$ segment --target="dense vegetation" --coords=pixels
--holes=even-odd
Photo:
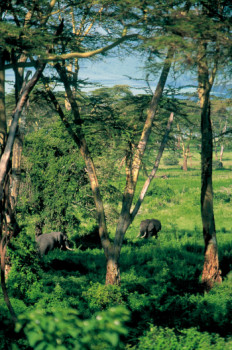
[[[46,117],[40,128],[30,131],[26,137],[23,158],[23,177],[17,209],[19,222],[23,228],[19,236],[9,243],[12,266],[7,282],[11,301],[18,316],[18,322],[14,331],[5,303],[1,296],[1,349],[12,348],[26,349],[30,346],[34,349],[102,349],[231,349],[232,344],[231,331],[231,264],[231,199],[232,193],[231,180],[232,160],[230,146],[225,147],[222,169],[214,162],[214,205],[220,262],[224,284],[216,286],[208,295],[204,293],[200,280],[204,256],[204,248],[200,216],[200,153],[197,140],[192,140],[191,151],[187,172],[181,169],[183,158],[181,149],[175,148],[176,165],[168,165],[174,158],[173,141],[165,152],[157,175],[148,192],[141,209],[127,233],[121,255],[121,286],[105,285],[105,258],[96,234],[96,223],[90,189],[85,177],[82,160],[70,143],[61,123],[53,115],[53,128],[48,128]],[[43,222],[43,232],[59,229],[65,229],[75,250],[65,252],[56,249],[40,260],[36,252],[34,240],[36,222]],[[105,182],[105,195],[112,208],[107,214],[107,221],[113,227],[122,190],[121,184],[124,180],[119,161],[117,172]],[[141,220],[154,217],[162,221],[162,228],[157,239],[144,240],[136,238]],[[144,167],[149,171],[154,155],[151,142]],[[138,184],[138,193],[144,181],[145,172]],[[117,137],[113,140],[117,146]],[[98,152],[95,145],[96,157]]]

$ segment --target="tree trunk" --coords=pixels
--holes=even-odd
[[[192,167],[192,156],[190,151],[190,147],[188,144],[187,150],[188,156],[190,160],[190,167]]]
[[[216,236],[215,224],[213,206],[213,197],[212,174],[212,132],[210,120],[210,107],[208,104],[208,108],[203,108],[201,117],[202,119],[201,125],[202,135],[202,148],[201,171],[201,212],[203,227],[203,234],[205,246],[205,258],[202,276],[202,283],[204,284],[207,291],[211,289],[215,282],[221,282],[220,272],[219,267],[218,250]]]
[[[111,254],[107,259],[106,278],[105,284],[108,285],[108,284],[113,285],[120,285],[121,281],[120,276],[120,271],[119,267],[118,262],[115,258],[115,254]]]
[[[146,194],[151,182],[155,176],[158,169],[163,152],[165,147],[168,140],[169,134],[171,130],[172,122],[173,124],[174,113],[171,113],[167,124],[166,131],[162,140],[154,166],[150,174],[145,182],[140,194],[139,198],[135,206],[131,215],[131,222],[133,221],[138,212]]]
[[[121,212],[118,223],[113,247],[110,241],[108,235],[104,211],[103,203],[94,164],[81,128],[82,122],[79,112],[79,109],[70,86],[67,69],[59,64],[55,66],[60,77],[64,85],[68,100],[71,106],[74,118],[74,122],[76,126],[76,132],[74,132],[70,124],[69,124],[60,108],[56,106],[59,111],[60,116],[70,134],[76,143],[85,162],[87,171],[89,178],[97,212],[99,228],[99,234],[105,254],[107,262],[106,284],[120,284],[120,279],[119,260],[121,248],[125,233],[131,222],[131,216],[130,212],[141,163],[152,127],[153,121],[170,69],[174,52],[172,47],[168,51],[161,74],[160,79],[148,110],[147,117],[137,149],[133,158],[131,150],[128,152],[126,158],[126,186],[124,192]],[[54,99],[54,103],[57,104]]]
[[[12,165],[11,180],[10,178],[11,183],[9,195],[10,202],[12,214],[13,213],[17,202],[21,178],[21,161],[23,145],[24,131],[24,117],[22,111],[21,117],[18,123],[12,153]],[[28,71],[24,81],[24,69],[17,67],[15,62],[14,70],[15,76],[15,87],[16,85],[15,94],[15,100],[17,105],[21,93],[23,89],[28,81],[31,71]],[[20,63],[24,63],[26,60],[26,56],[22,55],[18,61]]]
[[[5,145],[7,133],[6,117],[5,106],[5,78],[4,59],[4,55],[1,49],[0,50],[0,148],[1,146],[0,154],[2,154]]]
[[[210,93],[214,78],[209,76],[208,66],[206,58],[206,44],[202,43],[199,45],[198,62],[198,89],[200,101],[201,113],[201,136],[202,134],[201,151],[201,213],[203,228],[203,234],[205,246],[204,267],[203,265],[202,281],[207,291],[211,289],[216,282],[221,282],[220,270],[219,269],[218,249],[217,245],[215,224],[213,206],[213,195],[212,172],[212,163],[213,145],[212,128],[210,112]]]
[[[10,128],[9,133],[4,151],[1,157],[0,164],[0,203],[2,203],[5,189],[4,186],[6,178],[8,166],[17,128],[19,117],[31,91],[37,82],[45,66],[46,65],[40,65],[32,78],[26,85],[23,90],[13,114],[12,122]],[[0,243],[1,265],[1,284],[5,301],[13,319],[14,323],[17,319],[17,318],[10,302],[6,287],[5,280],[5,261],[6,249],[10,236],[6,229],[5,235],[3,235]],[[2,206],[0,214],[2,223],[3,212],[4,208]],[[6,181],[7,185],[10,183]]]
[[[61,118],[69,133],[72,137],[79,149],[86,166],[87,171],[93,195],[97,213],[97,219],[99,227],[99,234],[106,258],[111,248],[111,244],[109,240],[106,223],[103,203],[98,182],[95,166],[93,161],[84,136],[81,128],[82,122],[80,115],[78,106],[69,82],[68,75],[66,69],[59,64],[56,64],[56,68],[59,75],[64,85],[68,100],[71,106],[74,119],[74,123],[76,126],[76,131],[74,132],[71,126],[65,117],[60,107],[57,103],[54,96],[52,96],[51,91],[49,92],[54,104],[59,112]]]
[[[217,162],[218,158],[217,149],[217,145],[215,145],[215,159]]]
[[[163,92],[167,79],[171,66],[174,53],[174,49],[170,47],[167,54],[160,77],[160,78],[148,109],[147,116],[143,129],[140,140],[136,149],[134,155],[129,151],[126,157],[126,184],[123,197],[122,203],[122,207],[117,226],[116,231],[114,242],[114,250],[113,261],[118,265],[119,258],[122,245],[125,234],[132,221],[131,207],[135,191],[142,160],[152,128],[154,117],[158,109],[159,102],[162,96]],[[117,275],[115,275],[114,278],[108,279],[114,281],[118,281],[119,279]],[[119,269],[113,269],[111,273],[119,273]]]
[[[187,171],[188,169],[187,163],[188,157],[188,151],[185,149],[183,153],[183,171]]]
[[[222,164],[222,160],[224,151],[224,145],[221,145],[220,156],[220,161]]]
[[[26,102],[31,91],[37,82],[45,66],[46,65],[41,65],[34,74],[34,75],[29,82],[28,82],[23,90],[21,95],[14,112],[13,115],[12,121],[9,132],[6,145],[0,161],[0,200],[2,200],[3,192],[3,186],[6,175],[7,170],[7,166],[9,162],[10,158],[17,128],[19,119]]]

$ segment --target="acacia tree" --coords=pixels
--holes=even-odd
[[[55,0],[48,1],[39,1],[14,3],[10,1],[0,5],[0,28],[1,32],[0,49],[0,121],[1,146],[2,152],[0,164],[0,199],[1,205],[0,209],[1,223],[1,282],[5,298],[13,318],[15,321],[15,315],[12,309],[6,292],[5,283],[5,256],[7,243],[12,234],[12,226],[15,204],[11,199],[16,198],[18,190],[19,182],[15,181],[16,186],[9,186],[9,177],[5,175],[12,173],[18,173],[20,168],[21,147],[20,132],[16,138],[19,118],[27,101],[31,91],[39,79],[47,61],[51,60],[50,55],[53,51],[53,43],[57,41],[62,31],[60,25],[55,28],[53,23],[57,24],[57,14],[59,11],[59,2]],[[14,111],[9,134],[7,135],[5,100],[5,69],[13,68],[15,75],[15,97],[17,105]],[[24,68],[31,66],[36,68],[35,74],[30,81],[23,86],[24,80]],[[14,143],[14,149],[12,162],[10,165],[10,159]],[[74,1],[64,5],[66,7],[74,5]],[[77,2],[80,8],[84,3]],[[10,187],[14,188],[12,193],[9,192]],[[3,220],[5,225],[3,230]],[[110,46],[114,47],[115,43]]]
[[[175,21],[175,28],[169,28],[182,38],[185,42],[185,48],[183,56],[188,67],[191,65],[195,68],[198,79],[198,93],[201,112],[201,213],[203,229],[203,234],[205,246],[205,257],[202,275],[202,282],[207,290],[211,289],[216,282],[221,282],[215,224],[213,206],[212,160],[213,142],[210,103],[210,94],[215,80],[216,74],[225,71],[228,66],[228,62],[231,58],[230,48],[231,44],[230,16],[231,12],[231,2],[226,0],[220,0],[216,2],[209,1],[187,1],[181,13],[176,13],[172,20]]]
[[[83,122],[79,106],[75,97],[76,97],[73,78],[74,74],[71,74],[70,65],[57,62],[55,66],[60,79],[64,86],[66,95],[70,105],[73,117],[72,123],[69,122],[48,85],[46,87],[51,99],[59,112],[61,118],[70,134],[76,143],[85,162],[86,168],[88,174],[96,208],[100,237],[107,261],[106,284],[119,284],[120,280],[119,261],[120,253],[124,236],[129,226],[133,220],[141,204],[146,191],[141,195],[135,210],[133,210],[132,205],[142,159],[144,154],[151,131],[155,114],[156,114],[158,107],[171,66],[174,55],[175,45],[169,42],[166,46],[166,55],[158,84],[149,106],[141,137],[135,147],[129,142],[125,163],[126,171],[126,183],[123,196],[121,212],[119,216],[114,242],[110,242],[105,217],[104,207],[96,170],[94,162],[83,131]],[[134,30],[138,26],[143,22],[147,23],[147,5],[145,1],[142,5],[129,7],[129,12],[122,11],[122,4],[112,4],[109,12],[112,19],[114,11],[117,13],[123,13],[123,19],[118,16],[116,20],[121,21],[121,26],[117,24],[116,29],[121,31],[121,38],[116,42],[120,43],[127,39],[135,37]],[[116,45],[113,43],[101,49],[97,49],[84,55],[68,53],[61,54],[61,57],[65,60],[72,58],[90,57],[99,53],[103,53]],[[90,33],[89,28],[89,22],[92,29],[95,29],[91,21],[87,19],[88,26],[86,28],[86,17],[81,23],[78,31],[83,33],[78,45],[83,45],[83,38]],[[154,29],[149,32],[158,34],[153,20],[156,6],[151,13],[150,25]],[[54,61],[58,61],[57,56],[53,54],[48,57]],[[157,169],[162,150],[157,160],[155,167]],[[134,32],[126,35],[132,26]],[[70,50],[69,46],[61,48],[65,51]],[[148,46],[153,38],[148,37]],[[103,15],[102,8],[97,11]],[[72,25],[76,22],[72,18]],[[170,131],[171,120],[168,127]],[[74,27],[73,32],[78,32]],[[111,32],[113,27],[111,22]],[[89,7],[87,13],[91,10]],[[163,142],[161,149],[165,143]],[[151,180],[154,175],[149,178]]]
[[[201,127],[202,141],[201,164],[201,212],[203,228],[203,234],[205,245],[205,258],[202,275],[202,282],[205,286],[207,290],[211,289],[215,283],[222,281],[220,274],[218,252],[213,205],[212,163],[213,145],[213,140],[210,101],[210,93],[212,89],[217,72],[224,68],[228,55],[231,39],[229,25],[229,17],[231,10],[231,3],[227,1],[218,1],[216,6],[211,7],[209,2],[202,2],[200,11],[205,24],[205,31],[200,34],[197,42],[198,46],[197,55],[198,83],[198,89],[201,111]]]
[[[13,5],[11,2],[1,9],[2,13],[7,12],[2,24],[2,46],[6,52],[9,64],[5,65],[4,55],[2,56],[0,69],[4,74],[5,69],[14,68],[16,80],[16,97],[17,103],[10,133],[1,159],[1,197],[5,191],[5,198],[9,199],[9,195],[6,191],[7,186],[3,186],[10,158],[13,142],[15,138],[19,117],[33,87],[44,69],[45,64],[49,62],[56,62],[80,58],[88,58],[99,54],[103,54],[123,42],[136,36],[134,33],[127,35],[127,25],[123,25],[123,31],[113,42],[109,36],[100,41],[101,47],[86,50],[91,39],[88,35],[97,17],[102,17],[103,9],[108,7],[107,1],[99,6],[95,1],[65,3],[52,0],[48,5],[46,1],[42,2],[35,1],[31,5],[27,2]],[[70,67],[57,62],[55,66],[65,86],[66,93],[73,111],[74,117],[75,132],[70,128],[70,124],[63,118],[65,123],[77,144],[86,163],[98,215],[100,237],[109,263],[114,250],[108,238],[103,205],[100,193],[94,165],[81,129],[81,120],[74,96],[73,83],[77,83],[75,79],[70,80],[72,73]],[[170,48],[158,88],[152,103],[148,120],[149,127],[146,125],[144,138],[141,142],[137,156],[136,162],[138,166],[137,175],[142,153],[145,149],[145,145],[152,125],[152,120],[165,84],[170,67],[173,50]],[[82,18],[78,31],[73,29],[71,34],[64,30],[64,19],[59,19],[69,7],[72,15],[77,11],[76,18]],[[34,76],[21,92],[20,98],[19,93],[23,83],[23,68],[36,65],[40,65]],[[1,244],[2,270],[2,280],[4,289],[4,264],[6,245],[6,236],[3,236]],[[16,163],[19,163],[21,147],[14,147],[17,151]],[[117,283],[116,278],[112,276],[106,280],[110,283]],[[52,29],[53,19],[55,24],[59,23],[54,33]],[[112,19],[111,9],[106,15]],[[1,101],[4,108],[4,90]],[[92,18],[90,25],[88,21],[91,13]],[[6,210],[2,206],[1,215]],[[1,83],[4,89],[4,76]],[[73,27],[75,22],[72,16],[72,23]],[[5,111],[1,114],[5,119]],[[97,40],[103,36],[97,35]],[[111,43],[105,43],[110,39]],[[84,44],[82,38],[86,39]],[[96,37],[93,43],[95,45]],[[77,61],[75,65],[77,70]]]

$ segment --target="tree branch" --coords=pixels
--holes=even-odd
[[[41,56],[40,61],[45,63],[53,61],[56,62],[69,59],[76,58],[89,58],[94,56],[98,54],[102,54],[108,51],[122,43],[127,40],[131,39],[138,38],[138,34],[133,34],[129,35],[126,35],[121,37],[111,44],[101,48],[92,51],[82,52],[84,53],[78,52],[74,52],[66,54],[56,55],[47,55],[49,56],[42,58]],[[17,63],[17,67],[31,67],[35,66],[35,63],[27,62],[29,63]],[[13,67],[12,64],[5,65],[5,69],[10,69]]]
[[[168,140],[169,134],[171,130],[172,122],[173,124],[174,113],[171,113],[167,124],[166,130],[161,143],[160,146],[158,154],[156,159],[155,164],[150,174],[145,183],[141,192],[138,200],[131,215],[131,222],[132,222],[137,214],[140,207],[142,203],[147,191],[150,184],[153,179],[154,178],[159,166],[162,155],[165,147]]]
[[[6,174],[8,162],[9,162],[12,149],[14,141],[16,131],[19,119],[24,106],[27,101],[29,94],[34,87],[40,77],[41,74],[45,67],[45,65],[41,64],[34,74],[30,81],[26,84],[22,92],[16,107],[14,111],[7,141],[5,148],[0,161],[0,201],[2,200],[3,192],[3,188]]]

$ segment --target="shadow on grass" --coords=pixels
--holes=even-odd
[[[204,293],[200,280],[204,257],[204,250],[202,245],[192,243],[178,244],[173,240],[162,245],[160,240],[152,238],[151,240],[126,240],[122,250],[120,259],[121,281],[121,287],[111,289],[108,297],[109,301],[101,299],[106,295],[107,288],[104,284],[106,263],[103,251],[98,249],[73,252],[63,252],[58,258],[56,254],[46,257],[46,273],[51,275],[62,272],[62,285],[70,284],[72,276],[86,276],[81,281],[81,289],[86,291],[86,295],[90,295],[91,299],[82,298],[79,292],[79,308],[90,313],[100,310],[103,306],[107,308],[108,303],[117,305],[120,300],[131,312],[131,320],[128,324],[130,340],[139,336],[147,329],[149,324],[178,329],[194,327],[201,331],[215,332],[223,336],[231,335],[232,289],[232,282],[227,276],[231,270],[232,262],[232,248],[230,243],[220,247],[221,266],[223,278],[223,285],[217,286],[208,294]],[[90,304],[95,306],[92,310]]]

